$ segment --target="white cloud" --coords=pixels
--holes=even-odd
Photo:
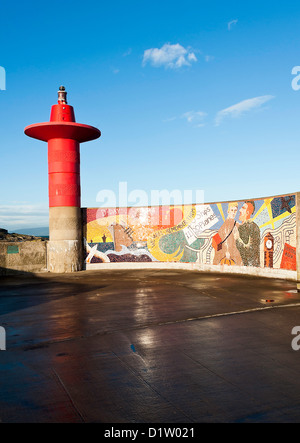
[[[229,32],[235,24],[236,25],[238,22],[238,20],[236,19],[231,21],[230,22],[229,21],[227,25],[228,27]]]
[[[247,112],[260,107],[265,103],[274,98],[274,96],[270,95],[263,96],[257,97],[245,100],[218,112],[216,116],[215,123],[218,126],[225,117],[231,117],[235,118]]]
[[[191,61],[195,61],[196,63],[197,59],[194,53],[192,52],[188,54],[188,60]]]
[[[205,112],[199,111],[190,111],[185,113],[181,116],[181,117],[186,119],[188,123],[189,123],[196,127],[201,127],[205,125],[204,120],[207,115]]]
[[[40,227],[47,226],[49,222],[49,209],[43,205],[17,204],[15,205],[0,205],[0,227],[10,230],[18,228],[35,227]]]
[[[197,60],[195,53],[190,50],[185,48],[179,44],[173,44],[166,43],[160,48],[151,48],[144,51],[143,66],[145,66],[149,62],[152,66],[157,67],[163,66],[167,68],[176,69],[180,68],[183,66],[191,66],[191,62],[196,62]]]

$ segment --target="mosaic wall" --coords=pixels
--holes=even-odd
[[[114,262],[196,262],[206,264],[234,266],[247,266],[277,268],[296,270],[296,199],[295,194],[256,200],[196,205],[149,207],[139,207],[110,209],[106,208],[93,208],[83,209],[84,229],[84,238],[86,253],[85,262],[91,264]]]

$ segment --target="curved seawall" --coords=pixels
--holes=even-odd
[[[297,212],[299,193],[234,201],[188,205],[174,205],[121,208],[82,208],[85,260],[84,269],[111,269],[148,268],[189,269],[212,272],[233,273],[297,280],[297,230],[299,225]]]

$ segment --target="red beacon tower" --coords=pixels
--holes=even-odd
[[[87,125],[76,123],[73,107],[67,104],[67,93],[64,86],[60,86],[58,93],[58,104],[51,106],[50,122],[35,124],[25,127],[25,135],[48,143],[49,203],[49,224],[48,261],[48,270],[52,272],[75,272],[81,270],[83,262],[82,249],[81,191],[80,186],[80,143],[94,140],[100,137],[101,133],[97,128]]]

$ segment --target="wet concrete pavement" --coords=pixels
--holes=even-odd
[[[291,346],[293,326],[300,326],[300,296],[297,292],[295,282],[258,278],[215,275],[189,271],[171,271],[147,270],[114,272],[103,270],[64,275],[44,274],[0,278],[0,325],[7,330],[7,351],[0,351],[0,419],[3,423],[30,422],[54,422],[145,423],[300,422],[300,351],[294,351]]]

